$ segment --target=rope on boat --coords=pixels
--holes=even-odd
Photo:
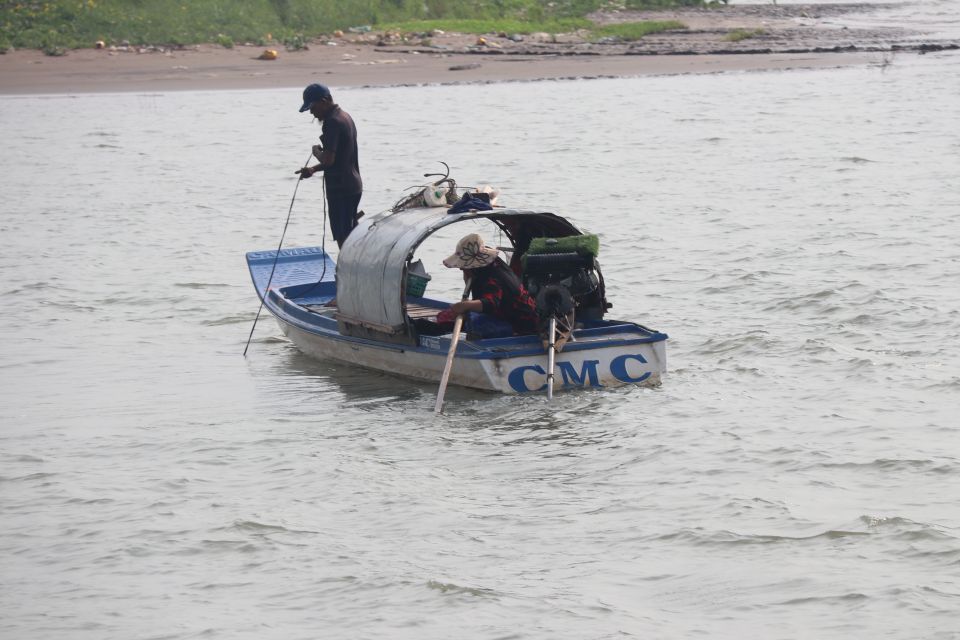
[[[297,182],[290,203],[286,220],[277,249],[269,277],[263,295],[260,299],[260,304],[254,321],[249,334],[243,354],[245,358],[256,326],[262,311],[265,299],[269,292],[285,236],[291,219],[293,206],[302,177],[297,179]],[[306,167],[313,155],[312,150],[304,164],[304,168]],[[326,215],[326,205],[324,205],[324,218]],[[326,261],[324,259],[324,269],[326,265]]]

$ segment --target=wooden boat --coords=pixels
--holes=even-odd
[[[666,335],[633,322],[604,319],[608,306],[596,257],[570,251],[532,255],[531,244],[566,240],[583,234],[566,219],[553,213],[511,209],[498,209],[451,214],[444,207],[420,207],[363,217],[340,251],[337,264],[318,247],[249,252],[246,257],[253,283],[265,307],[273,314],[284,334],[305,354],[431,382],[441,380],[452,336],[433,321],[451,302],[426,298],[415,288],[414,252],[429,235],[448,225],[485,218],[497,225],[512,244],[512,263],[531,293],[550,287],[566,288],[575,304],[573,331],[559,353],[555,353],[553,388],[561,390],[632,385],[659,385],[666,368]],[[544,391],[547,387],[549,359],[544,340],[539,335],[493,337],[469,330],[457,344],[449,384],[493,392],[516,393]],[[440,331],[424,331],[437,326]]]

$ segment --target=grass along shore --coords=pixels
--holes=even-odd
[[[701,7],[712,3],[705,0],[381,0],[235,0],[227,3],[220,0],[95,0],[0,0],[0,53],[13,48],[39,49],[50,55],[61,55],[70,49],[93,47],[95,43],[180,46],[212,42],[228,48],[237,43],[285,46],[290,49],[302,48],[315,38],[341,30],[427,34],[436,30],[480,34],[491,33],[524,34],[543,32],[550,34],[581,32],[590,40],[609,38],[635,40],[651,33],[684,28],[679,22],[646,22],[599,26],[585,17],[595,10],[685,7]]]

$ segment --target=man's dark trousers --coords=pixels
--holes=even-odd
[[[333,236],[339,247],[342,247],[347,237],[357,224],[357,211],[362,194],[354,194],[328,190],[327,197],[330,225]]]

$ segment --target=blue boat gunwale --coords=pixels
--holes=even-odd
[[[414,352],[432,354],[446,354],[450,344],[450,336],[430,336],[436,339],[436,346],[425,346],[419,342],[415,345],[400,345],[340,334],[336,320],[326,315],[314,312],[282,294],[284,289],[271,288],[265,304],[272,313],[285,322],[303,331],[332,340],[363,345],[395,352]],[[667,340],[666,334],[647,329],[635,323],[616,321],[606,321],[610,325],[577,330],[574,337],[581,339],[610,335],[610,340],[574,341],[567,343],[564,352],[595,350],[609,347],[651,343]],[[545,353],[538,335],[460,341],[457,350],[457,358],[493,360],[541,355]],[[640,338],[612,337],[629,333],[648,334]],[[333,283],[323,282],[328,290]],[[423,299],[432,302],[443,302]]]

